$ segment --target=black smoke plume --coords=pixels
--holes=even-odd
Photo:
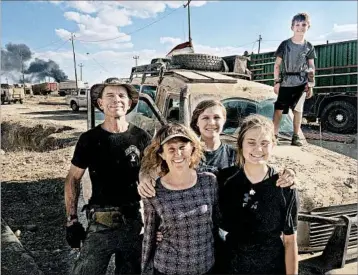
[[[5,49],[1,49],[1,71],[6,71],[8,72],[13,71],[17,71],[21,72],[22,70],[22,62],[25,62],[31,59],[32,55],[32,53],[27,45],[23,44],[16,44],[8,43],[5,47]]]
[[[25,74],[31,74],[34,80],[35,79],[40,81],[46,79],[46,77],[50,77],[54,78],[56,82],[59,82],[64,81],[68,79],[67,75],[60,69],[58,64],[52,60],[46,61],[41,59],[35,58],[35,61],[31,62],[28,69],[25,72]]]
[[[64,72],[55,61],[51,60],[46,61],[42,59],[35,58],[35,60],[31,62],[29,66],[27,64],[28,61],[32,59],[33,54],[28,46],[24,44],[17,44],[9,43],[5,45],[5,49],[1,49],[1,69],[2,73],[10,77],[17,83],[23,83],[22,70],[24,70],[25,78],[25,82],[34,82],[45,81],[47,77],[52,77],[55,81],[60,82],[68,79],[67,75]]]

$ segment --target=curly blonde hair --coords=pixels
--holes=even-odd
[[[245,118],[242,122],[238,136],[237,141],[237,158],[236,162],[237,166],[241,167],[244,165],[245,161],[243,154],[243,141],[247,132],[248,131],[252,129],[257,129],[257,128],[261,129],[264,133],[269,133],[272,138],[272,142],[276,144],[276,140],[274,132],[274,125],[272,121],[266,117],[261,115],[255,114],[254,115],[250,115]]]
[[[227,114],[226,109],[222,103],[218,100],[205,100],[203,101],[202,101],[198,104],[193,112],[193,114],[191,120],[190,126],[199,137],[200,135],[200,131],[197,125],[198,119],[201,114],[207,109],[213,107],[217,107],[215,106],[221,107],[225,120]]]
[[[193,151],[191,156],[190,167],[191,168],[195,169],[198,165],[203,156],[203,146],[196,134],[189,128],[181,124],[177,123],[169,123],[161,128],[156,134],[151,143],[145,150],[141,165],[141,170],[145,173],[150,173],[150,171],[156,170],[160,168],[159,176],[163,176],[169,172],[168,166],[166,162],[159,154],[163,152],[163,145],[160,144],[169,136],[177,134],[181,134],[187,136],[190,140],[191,144],[193,147]],[[188,140],[180,137],[176,139],[182,139],[186,141]]]
[[[301,22],[303,21],[307,22],[309,28],[311,24],[310,23],[310,18],[308,14],[306,13],[299,13],[297,14],[292,18],[291,27],[295,25],[294,24],[297,20],[297,22]]]

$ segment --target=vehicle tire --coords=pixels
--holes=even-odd
[[[195,70],[218,71],[223,71],[224,69],[224,63],[222,58],[218,56],[216,56],[205,54],[180,54],[172,56],[172,65],[178,65],[183,69]]]
[[[79,111],[79,107],[75,101],[72,101],[71,104],[71,109],[75,112]]]
[[[23,99],[19,100],[20,104],[23,104],[23,100],[21,100]]]
[[[355,131],[357,127],[357,110],[352,103],[342,100],[340,101],[335,101],[331,102],[325,106],[321,114],[321,120],[322,128],[335,133],[350,133]]]

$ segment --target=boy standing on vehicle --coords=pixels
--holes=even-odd
[[[115,254],[116,274],[139,274],[141,270],[140,266],[142,241],[140,233],[143,224],[139,210],[140,206],[140,198],[137,192],[137,184],[141,158],[145,149],[151,140],[150,134],[126,121],[126,114],[135,108],[139,97],[138,93],[134,87],[128,84],[114,83],[106,83],[93,85],[90,92],[92,104],[104,113],[105,119],[103,123],[82,134],[77,143],[71,163],[70,169],[65,181],[65,201],[68,218],[66,228],[66,238],[71,248],[81,248],[79,257],[76,261],[70,273],[74,275],[83,274],[99,275],[105,273],[112,254]],[[89,225],[86,233],[78,221],[77,208],[80,191],[80,181],[87,167],[91,178],[92,188],[92,195],[87,206],[86,211]],[[82,247],[80,243],[85,240]]]
[[[273,119],[276,137],[278,136],[279,126],[281,120],[282,114],[287,114],[290,107],[294,115],[293,125],[294,131],[291,145],[302,146],[298,133],[301,127],[303,109],[304,101],[312,96],[312,89],[314,85],[314,58],[316,58],[314,47],[311,43],[305,40],[305,35],[310,26],[310,20],[308,14],[304,13],[299,13],[293,17],[291,27],[293,34],[291,38],[282,42],[275,53],[276,59],[274,67],[274,91],[278,96],[275,106],[274,118]],[[282,63],[282,70],[280,75],[280,67]]]

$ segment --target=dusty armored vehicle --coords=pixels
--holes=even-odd
[[[18,84],[11,85],[7,84],[1,84],[1,104],[9,103],[9,104],[18,102],[22,105],[25,98],[25,94],[23,86],[22,86]]]
[[[290,145],[291,137],[293,132],[292,113],[283,116],[280,127],[279,136],[280,144],[276,146],[271,165],[279,170],[285,167],[291,167],[295,169],[298,180],[297,186],[300,196],[300,210],[298,234],[299,251],[303,253],[324,251],[322,255],[315,257],[313,261],[307,260],[309,265],[314,265],[313,269],[322,270],[340,268],[347,262],[357,258],[357,186],[356,182],[357,166],[357,160],[339,154],[317,146],[306,143],[303,132],[299,133],[306,146],[298,147]],[[198,71],[168,68],[164,70],[150,64],[133,68],[130,79],[140,92],[140,101],[135,110],[127,116],[130,121],[153,135],[161,126],[170,121],[177,121],[189,126],[192,113],[198,103],[206,99],[216,99],[221,101],[227,110],[227,119],[222,136],[222,141],[235,145],[237,133],[243,118],[254,113],[259,113],[269,118],[273,117],[275,97],[273,87],[248,80],[250,75],[233,72],[218,72]],[[92,128],[103,120],[102,113],[95,111],[93,106],[89,106],[88,126]],[[312,269],[307,273],[313,273]]]

